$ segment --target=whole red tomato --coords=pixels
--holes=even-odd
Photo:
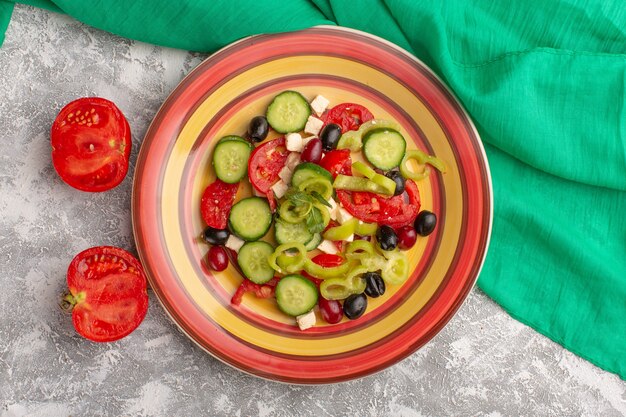
[[[72,320],[77,333],[94,342],[110,342],[124,337],[136,329],[145,317],[148,306],[147,281],[141,265],[132,255],[123,249],[107,246],[101,246],[88,249],[76,255],[69,265],[67,276],[69,294],[64,297],[63,307],[72,311]]]
[[[128,168],[132,142],[129,124],[120,110],[111,101],[101,98],[89,97],[76,100],[66,105],[59,113],[52,126],[51,133],[52,161],[55,169],[65,183],[77,189],[90,192],[99,192],[108,190],[118,185],[125,178]]]

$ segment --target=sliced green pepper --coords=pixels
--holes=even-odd
[[[303,267],[305,271],[316,278],[321,279],[326,279],[339,277],[344,275],[354,266],[354,262],[346,262],[338,266],[332,267],[323,267],[306,258]]]
[[[312,177],[302,182],[298,187],[301,191],[311,194],[311,193],[316,192],[320,194],[323,198],[327,200],[332,197],[333,190],[333,186],[329,180],[325,178],[321,177]]]
[[[323,281],[320,285],[320,292],[323,297],[329,300],[339,300],[344,299],[353,294],[360,294],[366,289],[366,283],[361,277],[361,275],[368,272],[366,268],[362,267],[357,267],[350,272],[345,278],[334,278]]]
[[[313,203],[307,202],[298,202],[298,204],[290,200],[286,200],[280,205],[279,212],[281,218],[285,221],[291,223],[298,223],[302,221],[309,213],[313,207]]]
[[[357,240],[349,243],[346,249],[346,256],[351,256],[349,255],[355,254],[361,251],[365,253],[370,255],[375,254],[375,250],[374,246],[371,242],[363,240]]]
[[[360,235],[361,236],[371,236],[375,235],[378,227],[379,226],[375,223],[369,223],[359,222],[356,227],[356,234]]]
[[[368,272],[380,270],[384,267],[386,261],[381,255],[377,253],[374,246],[371,242],[358,240],[350,243],[346,249],[346,257],[350,260],[354,260],[359,262],[361,266],[366,268]]]
[[[362,146],[362,137],[368,132],[373,129],[382,128],[388,128],[399,131],[401,129],[400,125],[395,122],[382,119],[375,119],[362,124],[357,131],[349,131],[343,134],[340,139],[337,146],[338,149],[349,149],[353,152],[356,152],[360,150]]]
[[[403,176],[417,181],[426,178],[429,174],[429,170],[426,164],[429,164],[444,174],[446,170],[445,165],[441,159],[427,154],[420,150],[411,150],[407,151],[400,165],[400,171]],[[421,171],[415,172],[411,171],[408,166],[408,160],[414,159],[418,164]]]
[[[409,264],[407,256],[402,251],[392,251],[387,256],[387,260],[381,272],[381,276],[386,283],[392,285],[402,284],[406,281],[409,275]]]
[[[333,186],[336,189],[341,189],[353,191],[364,191],[387,195],[393,195],[393,192],[390,194],[388,189],[366,178],[350,176],[339,174],[335,179]],[[394,191],[395,189],[395,182],[394,184]]]
[[[344,240],[346,239],[355,233],[358,223],[358,219],[353,218],[342,224],[342,225],[330,228],[323,233],[323,238],[334,241]]]
[[[386,191],[385,195],[393,195],[396,187],[396,183],[392,179],[378,173],[364,163],[360,161],[355,161],[352,166],[352,170],[366,177],[376,184],[382,186]]]
[[[293,273],[302,270],[308,259],[306,256],[307,251],[303,244],[294,242],[292,243],[288,243],[278,246],[268,260],[269,265],[276,271],[280,273]],[[286,253],[293,249],[297,250],[295,254],[288,254]]]

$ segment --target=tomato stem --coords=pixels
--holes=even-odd
[[[67,292],[62,295],[61,300],[59,304],[61,309],[67,312],[71,312],[76,305],[82,303],[86,298],[85,292],[80,292],[73,296],[70,292]]]

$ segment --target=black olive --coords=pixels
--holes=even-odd
[[[370,297],[375,298],[383,295],[386,289],[384,281],[379,273],[375,272],[368,272],[363,277],[366,283],[365,294]]]
[[[396,184],[394,195],[395,196],[399,195],[403,193],[405,189],[405,183],[406,181],[399,171],[390,171],[386,173],[387,177],[393,180]]]
[[[393,250],[397,247],[398,243],[398,238],[394,230],[389,226],[384,225],[384,226],[379,227],[376,233],[376,237],[379,244],[382,249],[387,251],[389,250]]]
[[[257,116],[251,119],[248,129],[248,136],[251,141],[256,142],[260,142],[266,138],[269,132],[269,125],[265,116]]]
[[[230,235],[229,229],[219,229],[208,227],[202,232],[202,239],[207,243],[214,245],[224,245],[228,239]]]
[[[322,142],[322,146],[324,151],[328,151],[332,150],[336,148],[338,143],[341,136],[341,127],[336,124],[331,123],[325,126],[322,130],[320,134],[320,138]]]
[[[365,311],[367,307],[367,297],[363,294],[353,294],[345,299],[343,306],[344,315],[351,320],[359,318]]]
[[[436,225],[437,221],[436,215],[430,211],[424,210],[419,213],[414,223],[414,227],[417,233],[422,236],[427,236],[432,233]]]

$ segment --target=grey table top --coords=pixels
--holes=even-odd
[[[183,76],[203,60],[205,56],[126,40],[88,27],[65,16],[18,5],[0,53],[0,253],[1,259],[0,290],[0,416],[165,415],[291,416],[296,415],[404,416],[501,415],[557,415],[626,416],[626,382],[597,368],[509,317],[502,309],[476,288],[448,326],[419,352],[379,374],[343,384],[320,386],[296,386],[274,383],[248,376],[219,362],[195,346],[172,323],[151,292],[149,314],[136,332],[113,344],[90,344],[73,331],[71,320],[57,309],[57,296],[64,291],[66,267],[75,254],[88,247],[108,244],[134,250],[131,225],[130,206],[133,166],[121,186],[102,194],[80,193],[62,183],[52,167],[48,132],[52,121],[63,105],[79,96],[94,95],[110,98],[123,110],[131,125],[134,139],[131,165],[136,159],[141,140],[158,107]]]

